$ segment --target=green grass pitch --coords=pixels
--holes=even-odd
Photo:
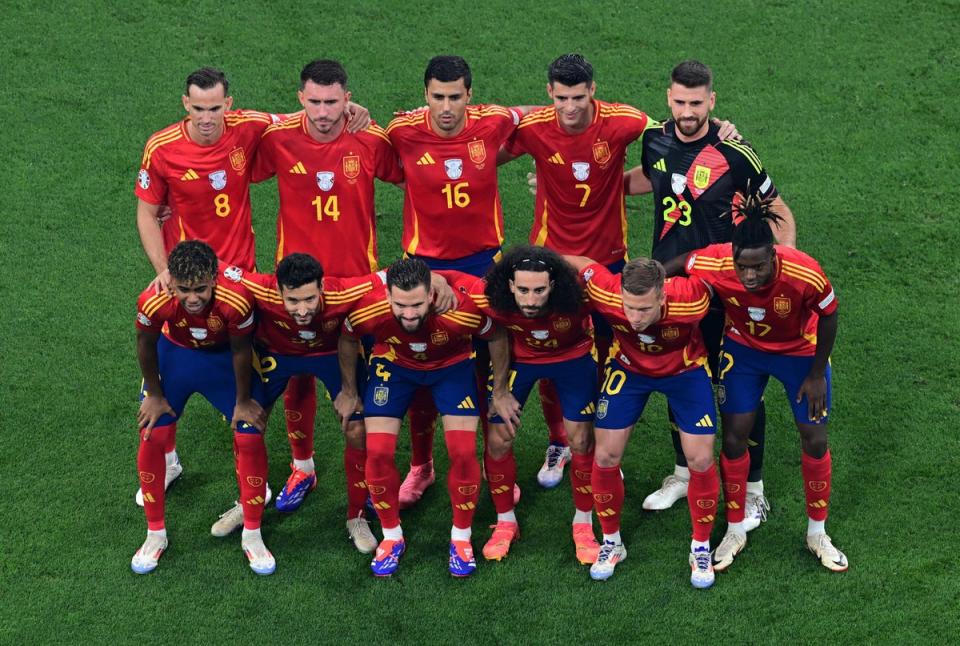
[[[956,90],[960,70],[960,6],[955,0],[899,2],[537,3],[291,3],[29,2],[7,0],[0,14],[2,68],[0,162],[0,430],[0,643],[565,643],[676,642],[926,643],[953,641],[960,626],[956,487],[960,314],[956,254],[960,246]],[[655,515],[639,511],[639,502],[670,468],[671,452],[662,398],[652,402],[636,430],[624,464],[628,496],[623,531],[631,556],[605,585],[594,583],[571,556],[569,488],[542,491],[534,481],[547,438],[536,402],[528,406],[518,446],[522,539],[503,563],[482,563],[471,580],[451,580],[445,568],[450,513],[442,483],[404,518],[410,548],[397,577],[374,581],[365,558],[345,540],[340,437],[327,407],[320,411],[317,445],[321,484],[297,514],[285,517],[268,508],[263,533],[279,564],[276,575],[262,579],[249,572],[237,538],[213,539],[208,526],[235,496],[229,430],[201,399],[187,407],[178,441],[185,472],[167,499],[171,547],[153,576],[134,576],[128,562],[145,534],[142,512],[134,506],[137,382],[133,326],[134,298],[152,277],[134,227],[136,165],[148,135],[181,117],[181,83],[189,71],[208,63],[228,71],[236,106],[292,112],[299,69],[313,57],[337,57],[346,64],[355,98],[385,124],[394,109],[422,105],[422,69],[435,53],[460,53],[474,68],[474,102],[543,104],[548,61],[577,50],[593,61],[601,99],[624,101],[664,118],[668,72],[677,61],[696,56],[714,67],[719,117],[732,119],[757,150],[798,220],[799,246],[819,259],[836,286],[841,304],[831,428],[835,485],[828,531],[851,558],[850,572],[832,576],[807,553],[797,438],[781,390],[770,388],[765,482],[774,510],[735,565],[706,593],[690,588],[686,560],[690,521],[683,505]],[[526,239],[533,207],[523,179],[531,164],[523,158],[500,170],[508,244]],[[401,192],[386,185],[377,190],[381,257],[398,257]],[[259,259],[270,266],[276,205],[275,187],[269,182],[253,190]],[[650,249],[650,198],[630,199],[630,244],[634,256]],[[273,489],[286,477],[289,454],[278,415],[268,428]],[[484,489],[474,527],[478,551],[495,516]],[[403,438],[397,461],[409,457]]]

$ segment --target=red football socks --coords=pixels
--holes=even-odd
[[[307,460],[314,456],[314,430],[317,402],[315,377],[311,375],[301,375],[290,378],[284,396],[284,403],[287,432],[293,458],[299,460]]]
[[[143,440],[143,432],[141,428],[141,440],[138,448],[137,459],[138,473],[144,501],[144,510],[149,530],[156,531],[165,529],[164,519],[165,501],[165,478],[166,470],[165,451],[174,429],[173,425],[166,425],[153,427],[149,440]]]
[[[346,477],[347,497],[347,518],[355,518],[363,514],[368,491],[365,476],[366,450],[353,448],[347,445],[344,451],[344,468]]]
[[[494,459],[487,451],[484,455],[484,464],[488,486],[495,509],[497,513],[507,513],[514,509],[513,491],[516,480],[516,463],[512,448],[507,454],[498,460]]]
[[[620,473],[619,465],[608,467],[601,467],[594,462],[592,470],[591,488],[595,508],[604,534],[615,534],[619,532],[621,515],[624,498],[624,485]]]
[[[411,466],[419,466],[424,465],[432,461],[433,442],[435,429],[435,423],[438,413],[433,401],[431,391],[426,388],[420,388],[415,394],[408,411],[411,446]]]
[[[252,530],[260,528],[266,498],[266,487],[268,471],[268,465],[267,454],[263,434],[256,432],[250,433],[234,432],[234,447],[236,459],[236,467],[240,492],[240,501],[243,509],[244,529]]]
[[[827,517],[831,490],[831,480],[832,460],[829,448],[822,458],[814,458],[804,453],[801,459],[801,467],[807,506],[807,513],[809,518],[815,521],[825,521]]]
[[[694,541],[709,542],[716,515],[717,502],[719,491],[719,479],[715,463],[711,463],[708,469],[701,471],[689,470],[690,476],[687,498],[692,524],[692,537]]]
[[[539,380],[539,391],[544,418],[549,431],[549,441],[554,444],[568,446],[568,440],[565,428],[563,424],[563,413],[556,388],[553,382],[549,380]]]
[[[476,435],[474,431],[452,430],[444,433],[450,464],[447,480],[447,485],[453,511],[453,525],[458,528],[470,528],[479,497],[480,477],[480,467],[476,452]]]
[[[738,523],[744,521],[744,510],[746,498],[746,485],[750,464],[749,452],[745,452],[741,457],[732,460],[728,458],[721,452],[720,461],[723,483],[724,497],[726,508],[726,518],[729,523]]]
[[[572,453],[569,473],[574,505],[577,510],[589,512],[593,509],[594,503],[591,484],[594,453],[585,454]]]
[[[390,529],[399,526],[399,492],[400,478],[395,462],[397,436],[389,433],[366,433],[366,458],[365,475],[367,486],[383,528]]]

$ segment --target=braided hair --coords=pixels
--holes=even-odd
[[[772,200],[764,200],[757,194],[751,193],[739,203],[733,206],[730,212],[736,222],[731,238],[734,260],[738,259],[743,249],[750,248],[767,248],[771,250],[776,241],[773,233],[772,226],[782,221],[782,217],[771,209]]]

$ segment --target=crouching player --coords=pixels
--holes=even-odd
[[[686,272],[707,282],[724,301],[727,322],[720,364],[721,390],[718,398],[722,417],[723,443],[721,458],[728,529],[714,556],[716,571],[727,569],[746,544],[746,532],[743,526],[746,480],[750,465],[746,442],[770,375],[778,379],[785,388],[800,435],[802,452],[801,465],[808,518],[807,547],[830,571],[845,571],[848,567],[847,557],[833,545],[825,530],[831,487],[831,456],[827,442],[827,418],[831,403],[831,374],[829,359],[837,333],[837,302],[831,285],[816,261],[801,251],[775,244],[770,224],[781,220],[768,204],[753,196],[736,209],[743,219],[734,228],[731,243],[711,245],[688,256]]]
[[[198,241],[185,241],[171,251],[168,261],[173,297],[163,290],[158,294],[152,285],[139,296],[137,320],[137,353],[143,379],[138,423],[141,433],[137,462],[148,528],[146,540],[131,561],[132,570],[140,575],[154,570],[168,543],[164,520],[164,476],[166,465],[164,450],[174,420],[180,416],[189,397],[198,391],[231,421],[244,526],[241,544],[252,570],[258,574],[272,574],[276,567],[274,558],[262,541],[260,526],[266,494],[267,458],[262,431],[265,425],[265,412],[253,396],[259,396],[259,381],[253,373],[251,336],[254,330],[254,315],[249,292],[218,274],[218,261],[210,246]]]
[[[583,257],[568,257],[587,283],[587,293],[594,308],[613,326],[615,343],[608,361],[596,411],[596,446],[592,477],[592,493],[605,539],[590,573],[594,580],[605,580],[613,574],[616,565],[627,557],[619,531],[625,490],[619,467],[632,429],[652,392],[663,392],[680,430],[682,446],[691,474],[687,498],[693,530],[689,559],[692,586],[706,589],[714,583],[709,540],[716,513],[719,484],[713,453],[716,415],[713,394],[699,322],[709,310],[710,290],[699,279],[667,278],[659,262],[643,258],[628,262],[620,276],[612,274],[603,266]]]
[[[471,544],[471,524],[477,503],[480,483],[480,467],[476,453],[476,431],[478,423],[478,396],[474,372],[471,335],[489,337],[493,332],[493,322],[474,307],[469,297],[460,293],[458,309],[438,316],[432,306],[433,292],[429,267],[420,259],[404,259],[391,266],[386,273],[386,289],[378,289],[361,299],[345,321],[339,351],[343,387],[334,404],[342,419],[360,409],[356,370],[360,336],[372,334],[375,343],[369,364],[367,384],[362,406],[366,428],[366,483],[383,528],[383,539],[370,566],[376,576],[389,576],[395,572],[406,547],[399,516],[399,474],[394,460],[400,424],[418,387],[428,387],[441,416],[450,464],[447,482],[453,514],[448,570],[455,576],[469,576],[477,568]],[[506,336],[502,335],[502,345],[506,347]]]
[[[599,549],[592,527],[593,503],[590,486],[593,457],[593,423],[597,386],[596,380],[588,377],[596,374],[590,311],[575,271],[553,250],[523,244],[512,249],[488,273],[485,280],[476,281],[469,291],[476,305],[509,332],[513,360],[499,392],[494,390],[491,405],[498,414],[492,417],[483,460],[491,497],[497,512],[497,525],[481,553],[489,560],[499,560],[508,554],[512,542],[519,537],[519,526],[515,515],[513,489],[516,482],[516,465],[513,449],[520,408],[524,405],[534,384],[541,379],[549,379],[555,384],[572,455],[570,478],[575,509],[572,526],[576,557],[583,564],[594,563]]]
[[[354,305],[376,285],[382,285],[382,279],[377,274],[343,279],[324,276],[322,267],[316,259],[307,254],[293,253],[280,260],[274,275],[243,272],[238,268],[228,269],[227,278],[247,289],[254,299],[257,314],[255,367],[263,384],[265,406],[270,409],[284,391],[292,377],[303,375],[320,378],[332,399],[340,393],[340,372],[337,357],[337,342],[343,321]],[[373,552],[377,543],[363,514],[367,493],[364,475],[366,456],[362,416],[358,414],[351,417],[344,426],[345,444],[343,458],[347,491],[347,531],[356,548],[363,553]],[[220,517],[211,530],[215,536],[225,536],[237,528],[242,510],[239,504]],[[305,495],[317,485],[317,474],[312,472],[292,490],[287,502],[297,508]]]

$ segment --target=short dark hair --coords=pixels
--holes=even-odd
[[[188,284],[194,284],[216,278],[218,271],[218,260],[212,248],[204,242],[196,240],[191,240],[178,243],[169,254],[168,261],[168,270],[172,278],[180,282]]]
[[[708,90],[712,90],[712,83],[713,79],[711,69],[702,62],[691,59],[682,62],[675,66],[671,73],[671,81],[688,88],[707,87]]]
[[[196,86],[201,89],[205,90],[214,88],[219,84],[223,86],[225,96],[229,96],[229,84],[226,76],[224,72],[218,69],[211,67],[203,67],[193,72],[187,77],[185,87],[185,94],[189,95],[189,87]]]
[[[560,56],[549,65],[548,72],[548,80],[552,86],[556,81],[567,86],[573,86],[583,83],[591,84],[594,77],[594,71],[592,66],[581,54],[573,53]]]
[[[547,272],[553,284],[547,303],[552,312],[573,314],[580,310],[584,302],[584,294],[574,269],[555,251],[543,247],[530,245],[518,245],[507,251],[500,262],[491,267],[485,278],[486,282],[485,293],[494,309],[505,312],[520,312],[515,297],[509,287],[509,281],[513,280],[517,271]]]
[[[758,194],[750,193],[745,198],[735,205],[731,210],[734,220],[739,220],[733,229],[731,241],[734,261],[738,259],[743,250],[749,248],[767,248],[772,250],[775,240],[771,224],[780,222],[783,218],[771,209],[772,200],[763,200]]]
[[[387,269],[386,278],[386,283],[388,290],[395,287],[403,291],[411,291],[419,286],[424,286],[429,290],[431,283],[431,274],[429,266],[422,260],[418,258],[406,258],[396,262]]]
[[[345,69],[339,61],[328,59],[317,59],[307,64],[302,70],[300,74],[300,87],[302,91],[307,81],[311,81],[316,84],[324,86],[329,86],[339,83],[345,90],[347,86],[347,75]]]
[[[647,258],[637,258],[630,261],[624,266],[621,276],[621,287],[623,291],[636,296],[641,296],[652,290],[662,293],[665,279],[665,269],[658,261]]]
[[[470,89],[472,84],[472,76],[470,68],[466,61],[462,58],[458,56],[442,55],[444,56],[436,56],[430,60],[424,74],[424,84],[426,88],[432,78],[441,82],[452,82],[462,78],[466,89]]]
[[[277,266],[276,271],[276,277],[278,285],[281,289],[295,289],[315,281],[319,284],[323,277],[323,270],[321,265],[312,255],[301,253],[292,253],[283,258]]]

